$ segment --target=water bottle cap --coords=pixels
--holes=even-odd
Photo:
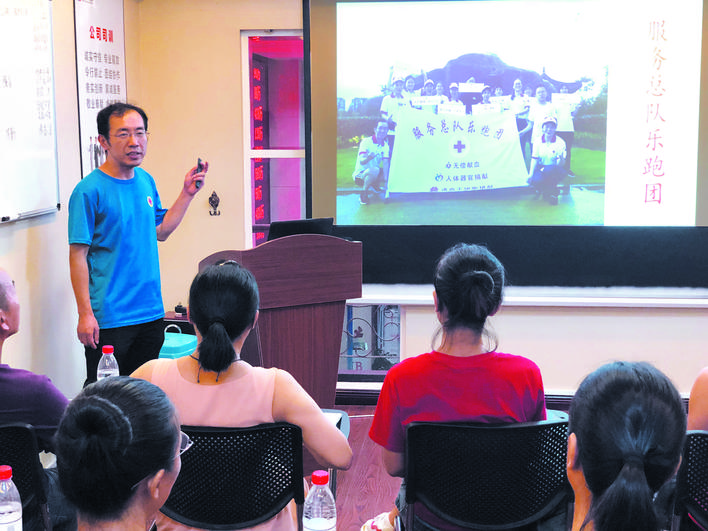
[[[12,470],[11,466],[7,465],[1,465],[0,468],[0,480],[8,480],[12,478]]]
[[[316,485],[324,485],[328,484],[329,480],[329,475],[327,471],[323,470],[317,470],[312,473],[312,483]]]
[[[104,345],[102,348],[102,354],[107,355],[105,354],[110,354],[110,355],[114,354],[114,347],[111,345]]]

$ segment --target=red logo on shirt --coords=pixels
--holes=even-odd
[[[151,196],[147,196],[147,202],[150,207],[153,208],[153,200]]]

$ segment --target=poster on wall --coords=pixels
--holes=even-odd
[[[123,0],[74,0],[78,99],[81,153],[82,178],[98,167],[105,161],[105,154],[98,141],[96,122],[96,115],[103,108],[112,103],[126,101],[125,58],[123,13]]]
[[[2,166],[0,173],[0,223],[13,222],[23,218],[56,212],[59,205],[52,51],[51,4],[50,0],[0,0],[0,59],[0,159]]]

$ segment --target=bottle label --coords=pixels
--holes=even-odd
[[[314,518],[304,518],[303,523],[303,527],[305,531],[326,531],[335,530],[336,526],[336,519]]]
[[[14,501],[6,502],[0,502],[0,531],[22,531],[22,506],[20,502]]]
[[[117,376],[119,375],[119,371],[115,369],[98,369],[97,372],[97,380],[100,380],[107,377]]]

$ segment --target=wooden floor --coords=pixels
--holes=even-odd
[[[350,432],[349,441],[353,451],[353,463],[348,471],[337,471],[337,531],[358,531],[365,521],[383,512],[391,510],[402,479],[390,477],[382,467],[380,447],[371,441],[368,436],[375,406],[336,406],[348,413],[350,420]]]

